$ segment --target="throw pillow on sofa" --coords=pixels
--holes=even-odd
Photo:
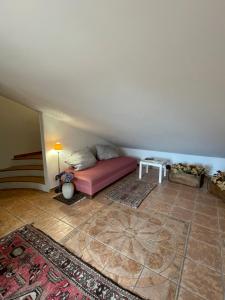
[[[97,161],[95,157],[88,147],[74,152],[65,162],[75,168],[75,170],[83,170],[91,167],[95,165]]]
[[[120,156],[118,149],[115,148],[115,147],[108,145],[96,145],[96,149],[97,155],[98,160],[105,160],[118,157]]]

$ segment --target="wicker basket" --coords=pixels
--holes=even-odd
[[[225,203],[225,191],[223,191],[214,183],[209,179],[208,182],[208,191],[212,194],[223,200]]]
[[[203,185],[204,181],[204,175],[197,176],[195,175],[184,173],[176,173],[172,171],[174,170],[169,170],[168,177],[169,181],[175,183],[177,183],[193,187],[199,188]]]

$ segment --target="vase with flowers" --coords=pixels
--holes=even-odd
[[[70,199],[73,197],[75,188],[73,183],[74,175],[72,173],[68,173],[66,172],[62,175],[61,179],[63,183],[62,188],[62,193],[65,199],[69,200]]]

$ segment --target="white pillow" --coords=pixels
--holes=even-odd
[[[74,152],[74,153],[64,162],[75,168],[75,170],[83,170],[91,167],[95,165],[97,161],[95,157],[92,152],[87,148],[85,148]]]
[[[118,157],[120,156],[119,151],[116,147],[108,145],[96,145],[97,156],[98,160],[105,160]]]

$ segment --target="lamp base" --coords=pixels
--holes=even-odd
[[[57,192],[57,194],[62,192],[62,185],[58,185],[55,189],[56,190],[54,190],[56,194]]]
[[[62,192],[62,185],[63,183],[61,179],[62,175],[66,174],[65,173],[64,171],[60,173],[59,173],[55,176],[55,180],[58,180],[58,185],[55,189],[55,193],[59,193]]]

